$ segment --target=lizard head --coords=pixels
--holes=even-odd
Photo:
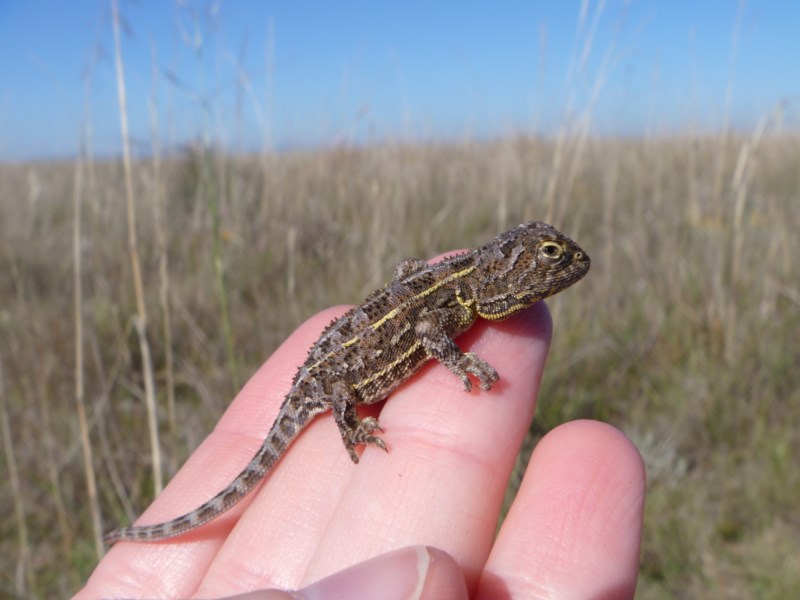
[[[478,250],[481,276],[476,293],[476,310],[481,317],[492,320],[503,319],[531,305],[568,287],[582,278],[590,268],[590,257],[572,240],[551,226],[540,222],[527,222],[498,236],[491,242]]]

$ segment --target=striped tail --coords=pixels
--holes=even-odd
[[[194,529],[214,519],[228,510],[240,501],[261,482],[277,462],[297,435],[317,413],[302,409],[298,410],[290,396],[284,402],[274,423],[260,448],[249,463],[229,485],[211,499],[192,511],[169,521],[151,525],[125,527],[110,532],[104,536],[104,541],[109,544],[121,541],[135,541],[148,542],[161,540],[178,536]]]

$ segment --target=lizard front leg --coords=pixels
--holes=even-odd
[[[498,373],[490,364],[471,352],[463,353],[447,332],[445,325],[446,319],[452,319],[452,312],[444,310],[434,310],[421,315],[415,327],[415,333],[423,346],[431,357],[437,360],[462,380],[465,391],[470,391],[473,386],[468,374],[474,375],[478,379],[481,389],[489,390],[492,384],[499,379]]]
[[[358,400],[355,390],[349,385],[343,382],[337,382],[332,387],[331,399],[334,419],[339,429],[345,447],[354,463],[358,463],[359,459],[354,447],[359,444],[373,444],[386,451],[386,446],[383,440],[376,436],[372,435],[373,431],[382,431],[377,419],[373,417],[360,418],[356,408]]]

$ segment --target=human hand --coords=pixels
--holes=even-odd
[[[298,589],[317,582],[316,599],[333,590],[351,590],[340,597],[373,599],[376,584],[383,598],[484,598],[525,597],[624,598],[633,596],[638,562],[644,494],[644,470],[638,453],[624,435],[604,423],[576,421],[551,431],[536,448],[516,498],[498,534],[496,524],[508,478],[531,419],[551,332],[550,316],[543,302],[516,316],[491,326],[479,321],[458,343],[488,360],[501,375],[491,391],[466,392],[444,367],[431,364],[394,392],[379,415],[389,455],[372,446],[365,449],[359,465],[351,463],[330,415],[321,416],[301,434],[260,488],[220,518],[181,537],[157,543],[117,543],[103,559],[77,598],[220,597],[269,588]],[[215,429],[143,515],[142,524],[165,520],[194,508],[228,484],[259,446],[299,364],[325,324],[342,312],[342,308],[324,311],[301,326],[268,360],[241,391]],[[409,545],[413,547],[326,579],[331,574]],[[362,407],[362,414],[377,414],[374,407]]]

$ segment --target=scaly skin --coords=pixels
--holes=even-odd
[[[104,536],[106,541],[154,541],[178,536],[216,518],[241,500],[263,480],[305,426],[320,413],[331,409],[346,449],[354,462],[359,462],[354,448],[360,444],[373,444],[385,450],[385,443],[372,432],[381,431],[377,418],[359,418],[356,405],[381,401],[432,358],[440,362],[460,379],[465,390],[471,390],[473,376],[485,391],[499,378],[493,367],[472,353],[462,353],[453,339],[471,327],[477,319],[502,320],[572,285],[590,270],[590,258],[577,244],[547,224],[531,221],[497,236],[488,244],[431,265],[419,259],[407,259],[397,265],[392,282],[369,295],[364,301],[330,324],[311,348],[305,363],[301,366],[273,424],[261,447],[240,474],[221,492],[191,512],[163,523],[118,529]]]

